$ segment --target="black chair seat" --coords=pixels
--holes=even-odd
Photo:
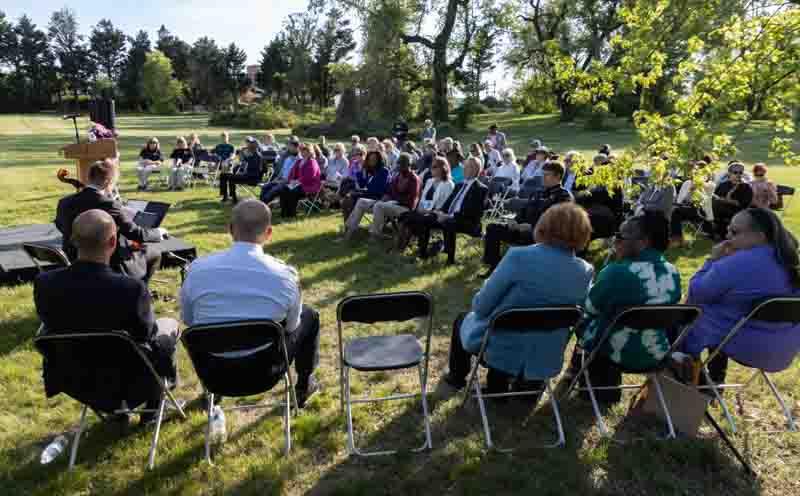
[[[354,339],[347,343],[344,352],[344,361],[347,366],[360,371],[369,371],[392,370],[408,368],[418,365],[423,360],[423,349],[416,337],[408,334],[392,336],[372,336]]]

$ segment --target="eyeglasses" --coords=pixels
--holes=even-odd
[[[742,171],[730,171],[729,174],[731,175],[735,175],[740,176],[744,174],[744,172]]]
[[[766,174],[762,173],[757,173],[759,174],[755,174],[755,177],[765,177]]]

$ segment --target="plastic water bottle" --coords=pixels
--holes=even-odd
[[[59,435],[44,449],[41,455],[40,462],[43,465],[49,464],[59,456],[64,451],[68,444],[68,439],[63,435]]]
[[[226,439],[226,424],[224,412],[217,404],[212,410],[212,415],[210,427],[210,436],[213,441],[218,442],[224,442]]]

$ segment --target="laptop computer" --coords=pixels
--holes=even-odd
[[[125,207],[133,216],[133,222],[141,227],[150,229],[160,227],[171,205],[167,203],[154,201],[132,200],[128,200]]]

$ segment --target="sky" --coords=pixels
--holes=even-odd
[[[306,11],[308,0],[184,0],[137,0],[133,1],[61,0],[3,0],[0,10],[6,13],[7,18],[15,22],[22,14],[27,14],[40,29],[46,30],[51,14],[55,11],[67,6],[75,11],[81,33],[87,36],[100,19],[109,19],[120,29],[130,36],[143,29],[148,32],[153,43],[157,38],[156,34],[162,23],[173,34],[190,44],[201,37],[208,36],[214,39],[220,47],[234,42],[248,54],[248,64],[258,64],[261,50],[281,29],[282,22],[290,13]],[[507,88],[510,82],[499,69],[489,76],[497,82],[497,91]]]

